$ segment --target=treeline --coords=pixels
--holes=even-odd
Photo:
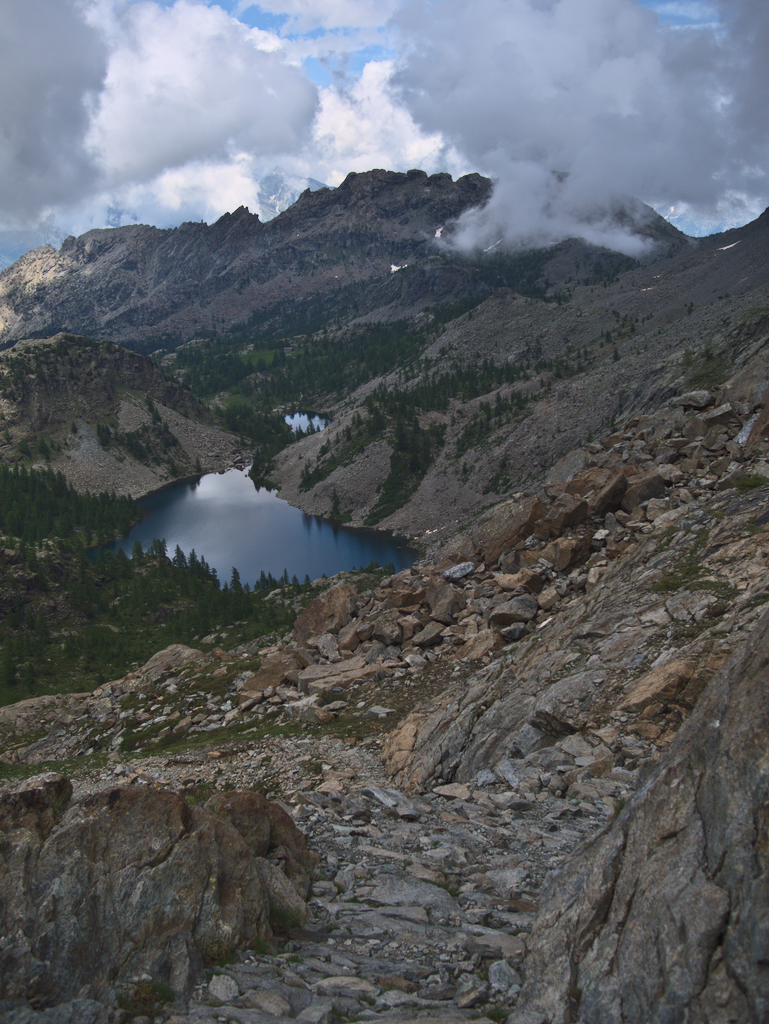
[[[139,664],[170,643],[194,643],[218,628],[238,629],[244,641],[268,634],[286,632],[296,616],[292,606],[267,598],[267,592],[282,583],[288,595],[299,595],[310,583],[289,582],[286,571],[279,581],[264,572],[253,588],[241,582],[237,569],[222,583],[203,557],[176,549],[173,557],[168,557],[164,540],[155,540],[146,551],[135,544],[130,560],[120,548],[114,553],[102,549],[94,562],[83,552],[39,551],[21,546],[11,565],[0,564],[0,642],[0,705],[43,693],[92,688],[108,679],[124,675],[133,664]]]
[[[68,537],[79,534],[86,545],[124,534],[142,517],[141,509],[133,499],[103,492],[97,495],[77,493],[60,472],[55,473],[49,469],[30,469],[18,464],[11,466],[2,463],[0,467],[0,533],[28,544],[38,544],[51,536]]]

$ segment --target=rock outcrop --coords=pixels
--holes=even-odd
[[[686,1021],[712,1024],[765,1021],[769,1013],[769,861],[769,763],[765,744],[769,729],[769,615],[764,614],[739,654],[712,680],[657,771],[629,801],[613,826],[588,849],[550,876],[529,948],[521,1010],[537,1011],[549,1021],[584,1020],[596,1024],[619,1022]]]
[[[63,334],[48,338],[21,342],[0,355],[0,414],[3,424],[0,459],[18,462],[44,441],[45,464],[62,473],[76,489],[140,497],[176,479],[248,464],[250,457],[241,439],[213,424],[210,412],[183,387],[165,377],[149,358],[111,344]]]
[[[272,925],[300,924],[307,916],[305,903],[313,861],[304,840],[285,811],[254,793],[217,794],[205,806],[191,806],[177,793],[146,787],[117,787],[71,802],[72,786],[60,776],[38,776],[0,795],[0,997],[46,1004],[91,997],[97,990],[125,987],[145,976],[185,997],[206,961],[272,934]]]

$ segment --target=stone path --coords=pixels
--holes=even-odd
[[[600,781],[603,791],[596,799],[564,799],[552,780],[575,766],[569,740],[484,774],[475,785],[441,785],[425,795],[408,797],[385,783],[376,741],[352,748],[332,737],[301,741],[275,740],[269,750],[275,770],[328,757],[326,780],[319,788],[295,791],[290,811],[321,860],[309,903],[313,917],[305,929],[283,936],[272,950],[246,951],[208,975],[184,1011],[170,1014],[173,1024],[224,1021],[260,1024],[287,1018],[318,1024],[352,1020],[443,1022],[512,1019],[521,982],[520,968],[544,877],[576,848],[590,841],[632,789],[640,772],[618,769]],[[179,783],[194,767],[156,759],[133,765],[133,784]],[[222,783],[257,779],[265,769],[244,751],[222,765]]]

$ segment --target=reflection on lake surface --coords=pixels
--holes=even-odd
[[[382,565],[392,562],[396,571],[412,566],[417,554],[379,532],[339,526],[290,506],[275,494],[262,489],[258,491],[245,472],[231,470],[223,474],[209,474],[192,483],[177,484],[139,501],[147,517],[132,529],[127,537],[105,546],[112,551],[122,548],[129,556],[137,539],[146,550],[155,537],[165,539],[168,553],[172,557],[177,544],[188,556],[192,548],[216,570],[222,582],[229,580],[233,566],[238,569],[242,583],[254,584],[263,570],[278,579],[285,569],[302,581],[307,573],[311,579],[370,564],[373,559]]]
[[[289,415],[285,415],[284,420],[290,426],[295,434],[300,429],[306,433],[311,423],[315,431],[325,429],[329,422],[328,418],[318,415],[312,415],[304,413],[296,413]]]

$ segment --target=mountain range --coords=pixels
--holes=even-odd
[[[211,224],[187,223],[167,231],[139,224],[91,231],[77,238],[67,238],[57,253],[51,245],[31,251],[0,275],[0,345],[25,337],[47,337],[62,330],[105,338],[143,350],[172,347],[194,338],[246,334],[261,329],[287,329],[287,316],[339,319],[341,298],[354,305],[353,314],[389,320],[431,304],[490,289],[478,280],[478,272],[448,244],[452,224],[465,211],[483,204],[491,194],[492,181],[473,173],[454,182],[449,175],[411,171],[406,174],[377,170],[348,176],[338,188],[305,189],[295,203],[267,223],[243,207]],[[577,272],[576,267],[626,268],[632,261],[594,246],[576,243],[553,248],[552,257],[542,263],[539,283],[557,287]],[[616,219],[638,221],[638,231],[651,241],[653,259],[687,250],[693,243],[649,209],[639,205],[617,209]],[[406,268],[413,272],[405,284],[395,271]],[[338,290],[351,287],[349,297]]]
[[[164,371],[224,409],[233,394],[262,410],[322,409],[334,419],[330,431],[285,448],[264,461],[264,471],[290,502],[319,515],[338,515],[354,525],[380,525],[423,540],[539,479],[561,456],[610,428],[615,419],[649,411],[685,388],[719,384],[760,350],[769,324],[766,268],[769,263],[769,212],[747,226],[703,239],[689,239],[641,203],[628,199],[615,206],[615,218],[645,234],[650,246],[643,262],[574,238],[541,250],[461,254],[450,245],[452,226],[463,212],[488,200],[493,183],[477,174],[464,177],[378,171],[350,175],[339,188],[303,192],[297,202],[266,224],[242,207],[211,225],[189,223],[168,231],[139,225],[95,231],[29,253],[0,274],[0,337],[6,346],[21,338],[47,337],[61,331],[104,339],[161,357]],[[409,457],[413,471],[401,471],[407,435],[426,439]]]
[[[258,212],[261,220],[265,223],[293,204],[306,189],[313,191],[327,186],[315,179],[290,174],[277,165],[272,171],[255,180],[259,207]],[[58,250],[68,233],[60,227],[54,214],[50,214],[34,229],[0,230],[0,270],[12,264],[30,250],[48,245]],[[107,209],[106,226],[115,227],[138,222],[137,216],[118,204],[113,204]]]

